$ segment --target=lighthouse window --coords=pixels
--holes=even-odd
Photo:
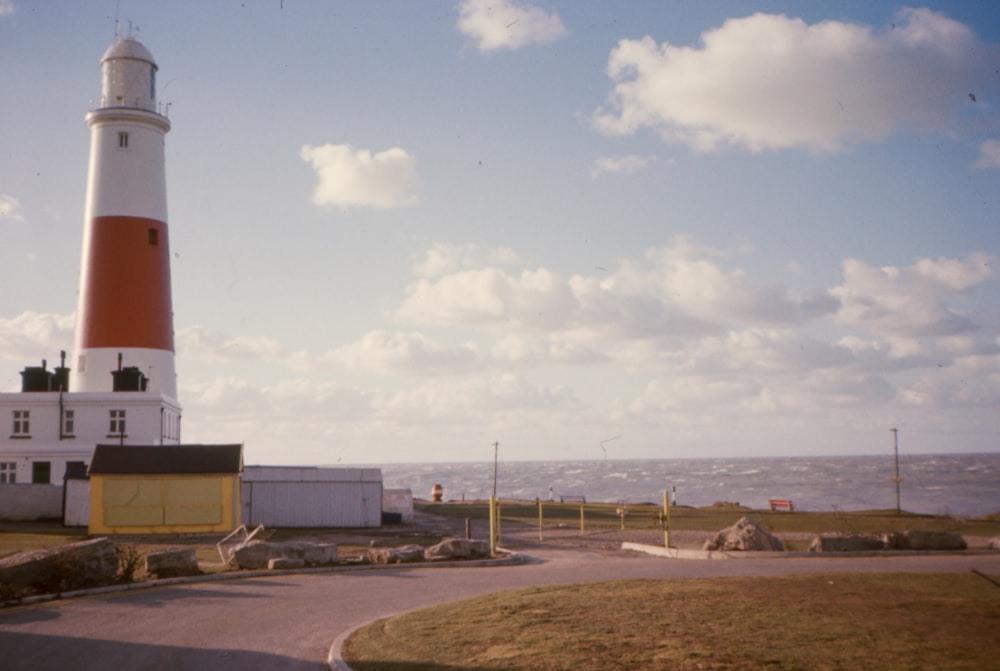
[[[148,231],[148,240],[150,246],[158,246],[159,242],[158,229],[154,228],[150,228]]]
[[[121,435],[125,434],[125,410],[110,410],[110,421],[109,434],[116,435]]]
[[[128,132],[118,132],[118,144],[119,148],[128,148],[129,135]]]
[[[18,437],[22,438],[26,437],[30,437],[30,411],[26,410],[13,410],[13,428],[12,437]]]

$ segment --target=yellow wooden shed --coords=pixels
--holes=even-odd
[[[241,478],[243,469],[242,444],[229,445],[175,445],[171,446],[97,445],[90,464],[90,512],[88,530],[90,534],[225,533],[241,525]]]

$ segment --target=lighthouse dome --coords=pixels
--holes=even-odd
[[[112,59],[130,59],[144,61],[156,67],[156,64],[150,51],[141,43],[133,37],[129,36],[124,38],[118,38],[106,51],[101,60],[101,64]]]

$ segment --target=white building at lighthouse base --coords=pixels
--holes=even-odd
[[[61,498],[62,486],[68,474],[84,475],[96,444],[149,445],[180,445],[182,411],[178,402],[162,393],[130,388],[143,386],[141,373],[134,377],[127,368],[124,372],[124,391],[68,392],[59,390],[61,384],[65,388],[69,371],[61,366],[50,372],[44,366],[25,368],[21,392],[0,393],[0,510],[4,511],[4,519],[36,519],[40,517],[62,517]],[[56,510],[48,510],[54,502],[60,503]]]

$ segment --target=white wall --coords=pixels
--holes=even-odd
[[[67,526],[81,526],[85,527],[89,526],[90,506],[90,481],[82,479],[68,479],[66,483],[65,505],[63,511],[63,523]]]
[[[0,519],[11,521],[26,521],[44,519],[62,519],[63,487],[54,485],[15,484],[13,485],[0,485]]]
[[[49,461],[51,468],[50,483],[62,483],[67,461],[81,461],[89,464],[94,447],[99,443],[119,443],[138,445],[180,444],[180,406],[159,394],[142,392],[64,393],[61,400],[62,412],[73,410],[73,434],[60,436],[60,394],[56,392],[24,392],[20,393],[0,393],[0,462],[17,463],[16,484],[32,483],[32,463]],[[30,412],[30,433],[28,437],[13,437],[14,410]],[[125,410],[126,432],[124,437],[110,431],[110,413],[112,409]]]
[[[382,510],[386,512],[400,513],[404,522],[412,521],[414,515],[412,489],[384,489],[382,499]]]

